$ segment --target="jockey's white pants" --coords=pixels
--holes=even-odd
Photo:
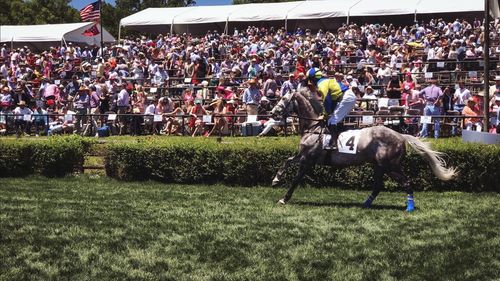
[[[341,101],[339,102],[335,108],[333,113],[330,116],[328,120],[328,125],[335,125],[341,122],[344,118],[344,117],[348,115],[355,106],[356,102],[356,96],[353,92],[353,91],[349,89],[345,92],[343,97]]]

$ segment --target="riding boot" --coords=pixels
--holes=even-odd
[[[333,150],[336,150],[337,148],[337,142],[339,131],[339,126],[337,125],[329,125],[328,128],[331,135],[329,147]]]

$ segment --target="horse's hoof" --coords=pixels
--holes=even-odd
[[[279,180],[274,179],[272,182],[272,187],[275,187],[279,185]]]
[[[285,205],[286,203],[287,202],[283,199],[280,199],[277,203],[281,205]]]
[[[363,208],[367,209],[371,208],[372,203],[370,202],[366,202],[363,204]]]
[[[414,208],[408,208],[407,207],[406,212],[410,213],[414,211]]]

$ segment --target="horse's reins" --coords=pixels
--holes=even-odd
[[[305,117],[297,115],[288,115],[288,105],[284,107],[286,111],[286,112],[283,116],[285,122],[288,117],[296,118],[311,121],[313,121],[318,122],[310,128],[306,130],[303,131],[303,133],[308,134],[319,134],[320,138],[318,138],[318,142],[320,139],[324,132],[325,126],[321,126],[323,125],[325,121],[324,119],[314,118]],[[296,93],[297,92],[292,92],[290,97],[289,100],[293,100],[292,99]],[[318,127],[322,128],[319,132],[315,129]]]
[[[317,123],[315,124],[310,128],[304,131],[303,133],[314,134],[319,134],[320,136],[323,134],[325,127],[321,125],[324,124],[325,119],[303,117],[296,115],[289,115],[291,116],[286,116],[285,118],[289,117],[307,120],[312,121],[316,121]],[[319,127],[322,129],[319,132],[315,129]]]

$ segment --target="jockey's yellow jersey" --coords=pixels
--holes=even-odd
[[[340,100],[343,95],[344,91],[348,89],[348,87],[340,84],[337,80],[324,78],[317,81],[317,89],[320,94],[322,98],[324,109],[327,114],[331,114],[334,110],[333,105],[334,102]]]

